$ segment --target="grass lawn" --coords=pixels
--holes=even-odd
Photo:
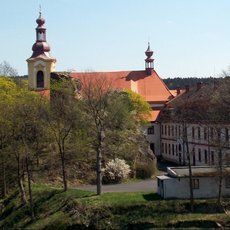
[[[74,189],[69,189],[66,193],[60,189],[51,187],[46,185],[39,185],[35,184],[33,188],[36,221],[31,222],[29,214],[29,206],[20,206],[20,201],[17,191],[6,199],[1,201],[2,212],[0,222],[0,228],[4,226],[6,229],[11,228],[48,229],[84,229],[88,226],[97,229],[141,229],[162,227],[160,228],[168,227],[200,226],[214,227],[215,221],[226,227],[230,225],[230,216],[224,212],[224,208],[217,208],[214,200],[196,200],[195,210],[194,214],[189,212],[189,200],[162,200],[154,193],[107,193],[97,196],[92,192],[85,191]],[[230,199],[226,199],[225,204],[225,208],[229,209]]]

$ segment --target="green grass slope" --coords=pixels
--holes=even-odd
[[[0,228],[7,229],[13,228],[34,229],[84,229],[88,228],[95,229],[144,229],[174,227],[193,227],[214,228],[218,226],[218,223],[225,227],[230,227],[230,217],[225,210],[229,208],[230,199],[225,201],[225,207],[221,208],[216,208],[216,204],[214,200],[196,200],[195,213],[189,213],[189,202],[186,200],[162,200],[156,194],[150,193],[106,193],[98,197],[94,193],[70,188],[68,192],[64,192],[60,189],[42,185],[33,185],[33,190],[35,205],[35,212],[36,220],[31,222],[28,206],[21,206],[19,197],[17,192],[16,192],[0,203]]]

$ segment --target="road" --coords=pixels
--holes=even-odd
[[[138,182],[134,182],[111,185],[103,185],[102,188],[102,192],[157,192],[157,180],[155,179],[148,179],[150,180],[146,180]],[[96,192],[96,185],[87,185],[83,186],[77,188],[79,189]]]

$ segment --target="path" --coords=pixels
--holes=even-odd
[[[134,182],[118,184],[108,185],[103,185],[102,188],[102,192],[157,192],[157,180],[155,179],[148,179],[150,180],[146,180],[138,182]],[[87,185],[83,186],[77,188],[79,189],[96,192],[96,185]]]

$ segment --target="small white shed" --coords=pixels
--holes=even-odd
[[[188,167],[167,167],[167,175],[157,176],[158,186],[158,194],[163,198],[190,198],[189,181],[189,171]],[[219,186],[219,180],[217,168],[213,167],[205,166],[192,166],[192,173],[193,177],[192,181],[193,187],[194,198],[213,198],[218,196]],[[230,196],[230,167],[224,167],[223,171],[222,192],[222,196]]]

